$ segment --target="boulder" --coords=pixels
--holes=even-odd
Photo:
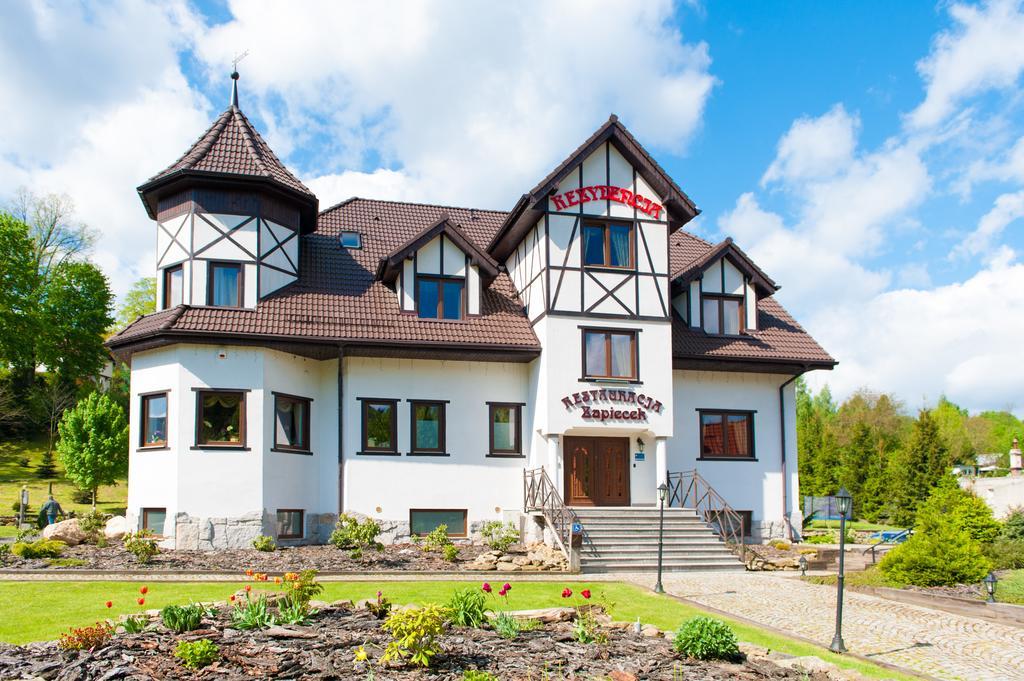
[[[86,541],[88,536],[79,526],[78,519],[73,518],[50,525],[43,530],[42,535],[43,539],[50,539],[63,542],[69,546],[77,545]]]
[[[104,530],[104,535],[107,539],[114,540],[120,540],[128,531],[128,523],[126,517],[122,516],[114,516],[107,521]]]
[[[641,633],[642,637],[650,637],[652,638],[661,636],[661,632],[658,628],[653,625],[646,624],[642,626]]]

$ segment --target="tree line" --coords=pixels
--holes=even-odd
[[[856,518],[908,527],[913,525],[918,507],[955,465],[974,465],[977,455],[996,454],[999,467],[1008,467],[1008,452],[1015,437],[1024,439],[1024,423],[1008,411],[986,411],[973,415],[942,396],[934,406],[920,409],[915,417],[908,413],[903,403],[891,395],[861,389],[840,404],[836,404],[827,385],[815,394],[802,379],[797,384],[797,438],[801,495],[831,496],[843,485],[854,497],[854,514]]]

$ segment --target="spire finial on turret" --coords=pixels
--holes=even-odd
[[[233,60],[233,70],[230,76],[233,81],[230,104],[231,107],[238,108],[238,80],[239,78],[238,65],[248,54],[248,50],[236,55]]]

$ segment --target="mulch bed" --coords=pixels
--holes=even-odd
[[[418,571],[465,571],[472,560],[489,549],[485,546],[473,545],[460,545],[459,556],[455,562],[448,562],[437,552],[425,552],[418,546],[411,544],[386,545],[382,551],[366,550],[360,560],[350,559],[348,551],[329,545],[304,546],[280,548],[273,552],[262,552],[251,549],[242,549],[207,551],[165,550],[157,555],[147,564],[141,564],[116,541],[103,548],[85,544],[66,548],[61,556],[85,561],[84,565],[73,567],[53,567],[44,559],[21,559],[11,556],[0,568],[12,569],[68,571],[81,570],[142,571],[149,570],[206,571],[237,572],[247,568],[270,574],[307,569],[316,569],[321,572]],[[526,555],[525,550],[517,546],[509,553]]]
[[[485,629],[449,628],[440,640],[442,651],[429,671],[393,664],[379,665],[379,658],[389,640],[379,621],[367,611],[340,602],[317,613],[311,626],[244,632],[230,629],[228,611],[223,608],[214,620],[203,620],[203,629],[176,636],[155,623],[143,634],[117,634],[109,643],[93,652],[60,651],[55,642],[35,643],[20,647],[0,644],[0,678],[38,678],[62,681],[99,681],[149,679],[368,679],[366,663],[354,664],[354,649],[364,645],[374,664],[374,678],[461,680],[466,669],[489,671],[501,679],[610,679],[617,681],[644,679],[671,681],[793,679],[827,679],[823,673],[811,674],[779,667],[768,659],[758,658],[735,663],[703,662],[679,659],[667,639],[642,637],[623,629],[607,629],[609,643],[585,645],[573,641],[571,622],[550,623],[508,641]],[[220,646],[221,660],[198,672],[188,672],[172,655],[178,640],[210,639]]]

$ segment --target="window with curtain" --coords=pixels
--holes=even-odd
[[[166,393],[146,395],[141,398],[142,426],[141,430],[142,440],[140,444],[144,447],[161,447],[167,445],[167,416],[168,398]]]
[[[703,327],[706,333],[712,334],[733,335],[740,335],[745,330],[743,296],[734,296],[702,294],[703,316]]]
[[[583,261],[585,266],[599,266],[621,268],[633,268],[632,252],[633,248],[633,233],[634,225],[630,223],[601,223],[586,223],[583,228]]]
[[[310,448],[309,438],[310,434],[309,418],[310,412],[310,400],[306,398],[275,394],[275,434],[274,447],[277,449],[309,452]]]
[[[722,411],[700,410],[701,458],[753,458],[753,412]]]
[[[417,304],[418,316],[422,318],[459,320],[463,318],[464,298],[464,289],[465,283],[463,279],[443,278],[417,275]]]
[[[588,329],[583,331],[584,377],[636,380],[638,376],[637,366],[636,339],[636,331],[621,331]]]
[[[180,305],[183,301],[183,265],[177,265],[164,269],[164,276],[163,307],[165,309]]]
[[[242,265],[238,263],[211,263],[209,265],[209,289],[208,294],[209,304],[213,306],[238,307],[242,306]]]
[[[489,403],[490,427],[490,454],[495,455],[521,455],[521,404]]]
[[[244,416],[245,393],[236,391],[197,391],[197,445],[228,446],[245,446]]]
[[[362,425],[363,435],[362,451],[366,453],[397,453],[397,400],[376,400],[362,399],[363,411]]]
[[[412,431],[411,435],[412,453],[443,453],[445,445],[445,404],[440,402],[433,402],[411,401],[411,407]]]
[[[277,539],[301,539],[304,535],[304,510],[294,509],[280,509],[276,511],[277,523]]]

